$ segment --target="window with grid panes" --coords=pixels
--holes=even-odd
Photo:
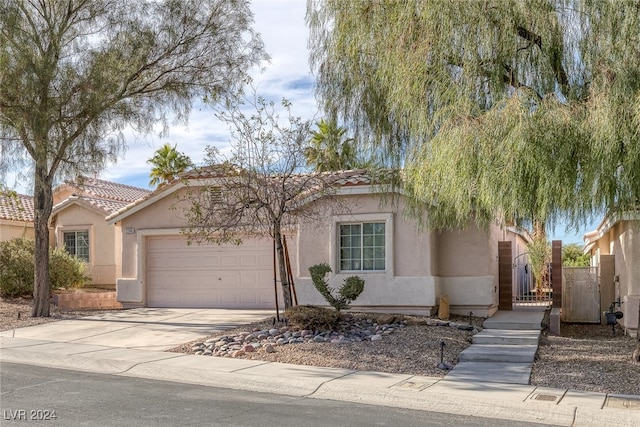
[[[64,232],[63,237],[65,248],[68,253],[74,256],[78,259],[85,262],[89,262],[89,231],[71,231],[69,232]]]
[[[339,265],[341,271],[376,271],[385,270],[385,222],[366,222],[364,223],[357,223],[339,224],[339,231],[340,235],[339,244],[339,252],[340,256]]]

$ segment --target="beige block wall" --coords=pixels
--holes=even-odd
[[[57,247],[63,247],[63,232],[68,231],[89,230],[89,255],[90,253],[89,272],[92,278],[91,284],[114,285],[121,271],[120,259],[116,236],[120,232],[119,228],[108,224],[104,219],[104,215],[90,209],[77,205],[72,205],[58,213],[54,230],[55,241]]]

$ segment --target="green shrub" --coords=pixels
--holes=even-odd
[[[86,273],[86,264],[71,255],[62,248],[57,248],[50,251],[50,269],[51,289],[72,288],[80,287],[92,279]]]
[[[34,256],[35,250],[34,241],[30,239],[18,238],[0,243],[0,295],[8,297],[27,296],[33,294],[34,274]],[[50,290],[81,286],[91,279],[86,273],[86,265],[60,248],[50,250]]]
[[[334,330],[338,325],[341,319],[340,312],[325,308],[307,305],[299,305],[297,306],[291,307],[285,311],[285,316],[288,320],[289,324],[303,329],[315,331],[316,330]]]
[[[331,272],[329,265],[325,263],[321,263],[310,267],[309,269],[313,283],[316,288],[330,305],[339,311],[343,309],[349,308],[349,304],[359,296],[363,292],[365,281],[357,276],[351,276],[345,279],[343,284],[338,291],[338,297],[333,296],[334,289],[330,287],[324,279],[326,273]]]
[[[16,238],[8,241],[0,242],[0,295],[12,297],[32,294],[33,290],[34,274],[34,242],[27,239]]]

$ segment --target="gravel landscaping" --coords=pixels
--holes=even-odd
[[[206,347],[207,341],[220,349],[226,345],[224,356],[286,363],[442,377],[447,373],[436,367],[440,361],[441,342],[445,342],[444,360],[455,365],[459,353],[471,344],[473,332],[457,328],[469,324],[469,317],[452,316],[453,327],[428,317],[406,316],[395,319],[380,318],[375,315],[355,314],[340,332],[320,331],[323,343],[310,331],[302,338],[302,332],[283,325],[274,326],[271,318],[200,339],[202,346],[190,341],[170,351],[194,354]],[[624,335],[619,327],[613,336],[609,325],[561,324],[561,336],[549,336],[543,333],[532,375],[532,385],[621,394],[640,395],[640,365],[633,362],[631,358],[636,340]],[[104,310],[59,309],[52,305],[50,318],[30,318],[30,300],[16,299],[12,300],[0,300],[0,331],[105,312]],[[472,318],[473,326],[481,325],[482,319]],[[381,338],[371,339],[375,334]],[[303,342],[294,342],[301,337]]]

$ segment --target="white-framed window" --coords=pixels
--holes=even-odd
[[[394,214],[390,212],[355,213],[332,216],[332,227],[330,251],[330,265],[334,275],[339,277],[357,274],[367,275],[371,274],[378,275],[382,274],[389,278],[394,277]]]
[[[79,230],[75,231],[63,231],[63,243],[66,251],[73,256],[80,260],[88,263],[90,259],[89,248],[89,230]]]
[[[386,267],[386,225],[384,221],[380,222],[339,223],[339,267],[340,271],[384,271]]]

